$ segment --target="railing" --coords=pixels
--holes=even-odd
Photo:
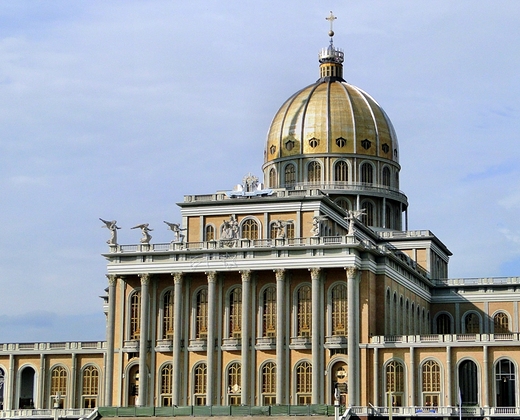
[[[520,284],[520,277],[490,277],[486,278],[466,278],[444,279],[435,279],[431,281],[437,286],[443,286],[447,287],[454,286],[472,286],[489,285],[493,285]]]
[[[100,341],[96,341],[94,342],[45,342],[23,343],[8,343],[0,344],[0,353],[4,351],[9,352],[17,351],[22,352],[49,352],[67,350],[106,350],[106,342]]]
[[[451,343],[455,342],[476,343],[502,342],[505,341],[510,343],[513,342],[520,344],[520,333],[510,333],[506,334],[439,334],[417,335],[401,335],[375,336],[371,338],[371,343],[374,344],[399,343]]]
[[[43,418],[47,419],[52,418],[58,418],[77,419],[87,417],[97,410],[96,409],[82,408],[80,409],[27,409],[5,410],[0,410],[0,418]]]

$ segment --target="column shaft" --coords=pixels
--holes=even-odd
[[[174,276],[174,318],[172,352],[172,366],[173,370],[172,387],[172,403],[175,405],[179,405],[180,399],[180,393],[182,385],[180,379],[181,365],[180,361],[181,345],[181,323],[182,311],[181,307],[182,303],[182,291],[183,273],[175,273]]]
[[[282,404],[286,403],[284,396],[285,396],[284,387],[284,377],[285,365],[284,361],[285,347],[285,278],[285,269],[275,271],[276,279],[276,404]]]
[[[207,388],[206,405],[213,405],[214,401],[214,392],[215,374],[214,374],[216,366],[215,361],[215,354],[214,350],[215,344],[216,316],[216,302],[217,298],[216,293],[216,284],[217,276],[216,272],[211,272],[207,274],[208,280],[208,322],[207,345]]]
[[[109,284],[108,297],[108,314],[106,335],[107,343],[107,351],[105,373],[105,399],[104,406],[112,406],[113,384],[114,358],[114,352],[115,344],[114,346],[115,320],[115,307],[116,301],[115,294],[115,290],[117,282],[117,277],[113,275],[107,275]]]
[[[348,309],[348,387],[349,405],[355,406],[359,405],[359,392],[358,388],[360,372],[359,363],[359,334],[357,326],[357,322],[359,314],[358,307],[359,294],[358,283],[358,271],[355,267],[347,268]]]
[[[250,333],[250,314],[252,310],[251,305],[251,271],[245,271],[241,272],[242,278],[242,309],[241,354],[242,383],[241,384],[241,402],[245,405],[251,405],[250,396],[250,380],[249,382],[251,368],[250,363],[250,353],[249,349]]]
[[[320,380],[323,373],[321,368],[320,333],[321,328],[320,319],[320,284],[321,268],[313,268],[311,271],[311,307],[312,313],[311,326],[312,372],[312,404],[321,404],[320,397],[322,394]]]
[[[148,383],[147,360],[148,342],[149,308],[149,285],[151,274],[144,274],[140,276],[141,278],[141,307],[140,330],[139,355],[139,385],[137,406],[147,406]]]

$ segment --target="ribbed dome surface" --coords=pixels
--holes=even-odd
[[[278,159],[297,155],[352,154],[377,157],[398,162],[399,155],[397,138],[391,122],[385,112],[372,97],[360,89],[338,78],[322,78],[317,82],[297,92],[286,101],[275,115],[268,133],[265,163]]]

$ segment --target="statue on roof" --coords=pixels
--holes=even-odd
[[[180,232],[188,230],[186,228],[182,228],[181,229],[180,224],[172,223],[165,221],[163,222],[168,225],[169,230],[171,230],[174,234],[174,238],[173,242],[183,242],[185,237],[185,235]]]
[[[117,245],[117,229],[121,229],[117,225],[117,221],[115,220],[109,221],[99,218],[105,225],[101,227],[103,228],[107,228],[111,232],[111,236],[109,240],[107,240],[107,244],[112,245]]]
[[[347,210],[347,216],[344,218],[349,221],[348,233],[349,235],[353,235],[355,230],[355,220],[360,221],[361,217],[365,215],[366,215],[366,213],[365,209],[360,209],[362,210]]]
[[[131,228],[132,229],[137,229],[137,228],[141,229],[142,237],[140,241],[143,244],[149,244],[152,237],[149,233],[149,232],[154,230],[147,227],[149,226],[148,222],[143,224],[137,225]]]

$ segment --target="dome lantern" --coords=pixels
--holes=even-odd
[[[333,21],[338,18],[332,14],[332,10],[326,20],[330,21],[330,28],[329,32],[330,40],[330,46],[322,49],[319,54],[320,70],[320,78],[322,79],[327,77],[331,77],[343,80],[343,68],[342,64],[344,60],[344,52],[340,49],[334,47],[333,42],[334,31],[333,30]]]

